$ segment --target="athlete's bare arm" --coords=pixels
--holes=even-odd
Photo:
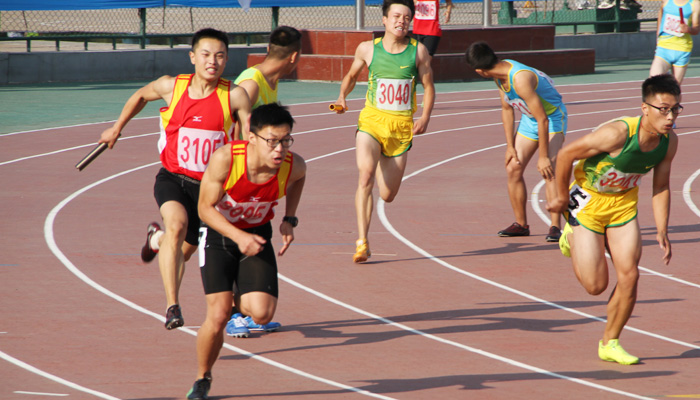
[[[129,121],[141,111],[148,102],[163,99],[169,105],[171,100],[176,78],[169,76],[163,76],[136,91],[126,102],[121,112],[119,117],[112,127],[106,129],[102,134],[98,143],[108,143],[110,150],[114,146],[123,129]]]
[[[431,65],[431,58],[426,47],[421,43],[419,41],[416,56],[416,61],[419,77],[424,88],[423,109],[421,117],[414,123],[413,130],[413,134],[416,135],[424,133],[427,129],[434,104],[435,96],[435,90]]]
[[[506,138],[506,144],[507,144],[505,156],[505,166],[507,166],[510,161],[513,160],[520,165],[514,145],[515,136],[515,128],[514,123],[515,119],[514,110],[505,100],[505,93],[499,90],[499,94],[502,110],[501,110],[503,126]],[[495,80],[498,87],[498,82],[496,78]]]
[[[365,66],[369,66],[371,62],[373,53],[373,41],[366,41],[358,44],[353,62],[348,72],[341,83],[340,94],[334,105],[339,106],[336,112],[340,114],[344,113],[347,108],[346,101],[347,96],[354,88],[360,73],[361,73]]]
[[[227,220],[215,207],[224,196],[224,192],[223,185],[228,177],[231,160],[231,145],[230,143],[216,150],[213,154],[203,176],[200,186],[200,195],[198,205],[198,210],[201,220],[209,226],[224,236],[232,240],[236,243],[243,254],[250,256],[257,254],[261,251],[266,240],[260,236],[246,232],[236,227]]]
[[[557,191],[557,199],[547,206],[548,211],[563,213],[567,210],[569,195],[569,185],[573,168],[573,164],[575,161],[591,157],[601,153],[618,154],[622,149],[628,134],[627,126],[624,122],[618,121],[614,121],[603,125],[594,131],[565,146],[558,152],[555,178]]]
[[[306,165],[304,159],[297,154],[293,154],[294,158],[291,171],[287,185],[287,189],[285,205],[285,216],[296,216],[296,212],[300,201],[305,181],[306,171]],[[283,239],[283,247],[279,250],[278,255],[282,256],[290,246],[294,239],[293,227],[288,223],[282,222],[279,229]]]
[[[520,71],[513,77],[513,85],[516,92],[525,102],[530,111],[537,122],[538,136],[538,145],[539,153],[538,157],[537,168],[544,179],[549,180],[554,179],[554,172],[549,155],[549,121],[539,96],[536,94],[537,80],[535,73],[528,71]]]
[[[693,10],[691,18],[691,26],[687,25],[688,21],[687,19],[685,20],[686,24],[681,25],[680,31],[684,33],[688,33],[692,35],[697,35],[700,31],[700,0],[693,0],[692,8]]]
[[[236,125],[233,138],[235,139],[239,138],[240,132],[243,132],[243,136],[247,134],[249,130],[249,122],[252,102],[250,101],[246,91],[241,86],[237,86],[230,90],[229,95],[231,110],[237,116],[236,121]]]
[[[665,158],[658,164],[654,167],[653,186],[652,205],[654,218],[657,230],[657,241],[660,247],[664,252],[662,259],[667,266],[672,256],[671,248],[671,244],[668,237],[668,222],[670,210],[670,188],[669,188],[671,165],[673,159],[676,153],[678,144],[678,138],[676,134],[672,132],[669,135],[669,144],[667,153]]]

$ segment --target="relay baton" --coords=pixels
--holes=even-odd
[[[680,22],[681,24],[685,24],[684,19],[683,11],[682,7],[679,7],[680,18]]]
[[[334,104],[330,104],[329,106],[329,110],[333,111],[338,112],[346,111],[348,109],[338,105]]]
[[[96,158],[106,149],[108,148],[108,143],[100,143],[75,166],[80,172]]]

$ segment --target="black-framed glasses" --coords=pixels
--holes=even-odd
[[[673,115],[677,115],[681,113],[683,109],[683,106],[679,104],[673,107],[658,107],[651,104],[645,102],[647,105],[658,110],[663,115],[668,115],[669,113],[673,113]]]
[[[254,132],[251,132],[257,137],[266,141],[268,146],[273,149],[276,148],[279,144],[283,145],[281,146],[286,149],[291,147],[294,142],[294,140],[292,136],[287,136],[281,139],[268,139],[261,136]]]

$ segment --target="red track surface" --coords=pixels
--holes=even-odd
[[[353,202],[357,176],[353,148],[357,111],[340,116],[329,113],[325,103],[291,106],[297,121],[294,151],[308,159],[308,174],[294,246],[280,260],[280,303],[275,320],[284,324],[281,332],[227,340],[215,369],[211,398],[320,399],[386,398],[407,399],[618,399],[700,395],[697,374],[700,369],[700,278],[697,268],[698,216],[692,202],[700,202],[694,192],[700,127],[698,79],[685,80],[684,111],[678,121],[681,145],[673,167],[670,236],[674,247],[671,266],[663,266],[651,214],[649,175],[641,189],[640,214],[644,246],[639,301],[621,343],[643,361],[639,366],[625,366],[599,361],[596,351],[610,288],[599,297],[588,296],[576,281],[568,259],[543,239],[549,224],[528,207],[532,237],[505,239],[494,234],[512,222],[503,166],[503,136],[496,90],[439,94],[428,133],[417,138],[410,153],[406,179],[394,204],[376,207],[370,233],[372,261],[358,266],[350,261],[357,235]],[[205,303],[195,257],[189,262],[180,296],[187,328],[169,332],[162,327],[165,299],[156,263],[143,265],[138,257],[147,223],[160,218],[151,191],[157,167],[157,119],[133,120],[115,150],[106,152],[81,173],[72,166],[91,149],[104,124],[0,136],[0,172],[2,233],[0,303],[1,399],[44,399],[46,394],[68,394],[71,398],[182,399],[196,377],[195,338],[197,326],[204,320]],[[569,142],[614,117],[639,114],[639,82],[559,86],[570,109]],[[533,208],[544,210],[544,194],[534,164],[527,171],[528,188],[539,200]],[[66,380],[56,383],[39,372]],[[359,111],[360,100],[349,105]]]

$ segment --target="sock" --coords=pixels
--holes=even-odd
[[[159,242],[160,238],[164,235],[164,231],[157,231],[151,235],[149,245],[151,249],[157,252],[159,249]]]

